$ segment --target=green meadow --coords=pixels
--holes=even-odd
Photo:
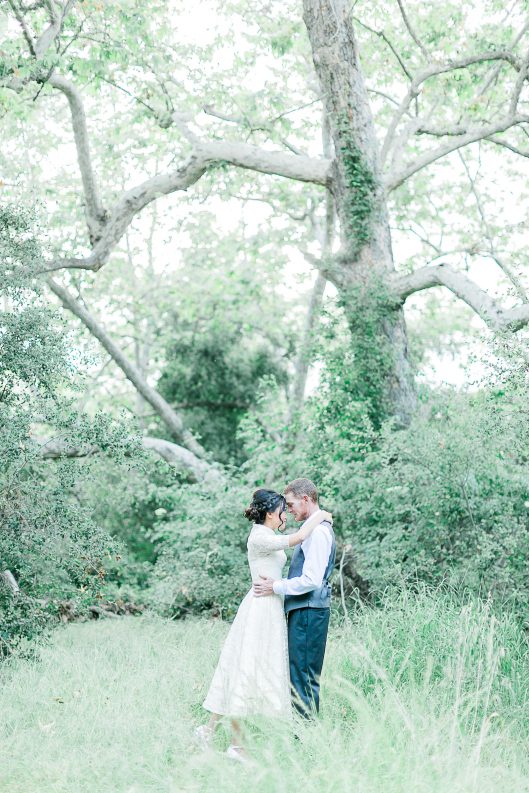
[[[212,749],[204,753],[193,745],[193,728],[207,717],[201,706],[228,625],[218,620],[195,619],[175,622],[151,614],[65,625],[32,660],[12,659],[0,670],[0,728],[1,790],[5,793],[152,793],[258,790],[281,792],[360,791],[364,793],[461,793],[529,790],[528,703],[529,655],[526,639],[509,614],[498,620],[483,601],[472,600],[462,607],[448,594],[425,592],[399,595],[379,609],[363,608],[351,620],[341,621],[335,609],[322,686],[322,709],[318,723],[285,725],[270,721],[246,723],[246,742],[253,763],[245,768],[224,756],[229,733],[221,726]]]

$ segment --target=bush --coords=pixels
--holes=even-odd
[[[98,597],[105,575],[104,563],[116,550],[116,545],[106,531],[96,524],[78,496],[78,482],[91,476],[91,459],[78,460],[62,456],[54,460],[44,460],[42,435],[51,436],[68,447],[86,449],[95,445],[120,460],[136,448],[137,442],[124,426],[101,415],[90,418],[76,411],[71,401],[61,394],[73,385],[67,333],[58,313],[46,307],[31,276],[43,263],[35,241],[31,218],[21,211],[5,207],[0,210],[0,249],[3,277],[2,286],[3,310],[0,314],[0,483],[0,572],[9,571],[21,589],[17,595],[7,583],[9,577],[4,576],[0,585],[0,656],[31,648],[31,642],[57,619],[57,599],[70,598],[82,605]]]
[[[502,340],[501,348],[496,347],[497,363],[477,392],[423,391],[419,408],[408,429],[397,429],[388,421],[375,433],[362,404],[350,401],[347,406],[348,378],[336,379],[333,364],[325,371],[326,380],[310,407],[309,417],[313,428],[305,444],[309,475],[321,484],[344,542],[353,545],[347,565],[368,581],[371,593],[381,592],[387,585],[418,581],[435,584],[443,580],[455,588],[467,588],[486,597],[490,592],[498,602],[512,600],[518,613],[523,616],[529,602],[529,470],[527,465],[529,434],[525,364],[515,341]]]
[[[251,584],[246,555],[246,542],[251,526],[242,514],[251,497],[251,489],[233,477],[229,482],[189,485],[172,491],[173,501],[169,509],[164,508],[151,535],[158,551],[158,558],[154,568],[151,588],[146,594],[147,602],[163,614],[180,617],[187,614],[204,612],[232,618]],[[168,506],[168,493],[164,502]]]

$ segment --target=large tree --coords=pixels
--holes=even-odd
[[[76,2],[71,0],[28,3],[11,0],[7,2],[21,35],[9,38],[1,80],[6,89],[40,102],[62,93],[68,104],[82,191],[77,195],[85,216],[85,233],[71,237],[43,274],[51,290],[92,332],[179,442],[199,458],[205,453],[175,410],[165,401],[71,289],[64,272],[101,271],[143,209],[162,196],[189,189],[205,179],[220,182],[229,166],[318,187],[332,197],[340,233],[340,249],[317,257],[306,251],[324,278],[334,283],[351,326],[355,357],[365,394],[379,418],[389,413],[405,424],[414,408],[415,399],[402,306],[410,295],[434,286],[444,286],[465,303],[494,331],[517,331],[529,321],[529,302],[517,273],[498,255],[490,239],[489,253],[513,287],[518,301],[508,308],[443,257],[444,249],[433,263],[418,261],[409,273],[394,270],[388,204],[398,191],[427,192],[431,185],[419,177],[437,163],[480,142],[524,158],[528,154],[515,135],[524,135],[529,116],[524,109],[529,62],[526,14],[514,7],[504,14],[499,3],[490,2],[479,9],[490,17],[481,32],[466,41],[464,9],[447,4],[436,12],[438,19],[423,21],[418,3],[406,8],[402,2],[350,6],[343,0],[303,0],[304,34],[295,8],[285,8],[290,27],[284,32],[261,7],[245,4],[245,16],[255,15],[261,35],[252,34],[256,49],[267,38],[277,58],[294,46],[302,51],[308,41],[318,83],[307,73],[307,105],[320,104],[334,144],[328,156],[309,156],[284,133],[288,98],[282,97],[283,111],[267,114],[256,106],[255,118],[211,107],[209,90],[189,52],[183,54],[169,39],[157,38],[167,11],[162,4]],[[143,134],[167,135],[167,150],[176,163],[124,190],[99,188],[103,177],[92,158],[97,132],[85,110],[95,77],[100,91],[103,84],[134,98],[142,113]],[[379,82],[367,84],[363,73],[369,70],[371,39],[385,48],[378,51]],[[176,63],[185,60],[194,80],[195,97],[176,80]],[[227,107],[236,88],[221,70],[216,78]],[[110,144],[109,167],[126,169],[126,156],[121,164]],[[111,70],[100,64],[102,56],[116,66]],[[263,144],[247,142],[257,131]],[[226,10],[236,17],[241,12],[235,4]],[[481,230],[485,240],[488,228],[484,218]],[[388,65],[391,56],[399,72]],[[241,132],[226,134],[233,127]]]

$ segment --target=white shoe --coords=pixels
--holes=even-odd
[[[242,748],[234,745],[230,745],[226,751],[226,755],[231,759],[236,761],[242,764],[249,764],[250,760],[240,751]]]
[[[199,726],[195,728],[194,733],[194,737],[195,741],[202,749],[206,750],[210,746],[213,736],[214,732],[212,728],[205,724]]]

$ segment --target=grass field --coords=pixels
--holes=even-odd
[[[426,793],[488,793],[529,791],[529,653],[524,637],[508,615],[497,622],[483,603],[474,601],[461,609],[447,594],[401,595],[379,610],[364,609],[350,622],[339,623],[336,613],[329,642],[322,691],[322,714],[316,725],[300,725],[300,740],[295,740],[289,729],[272,722],[248,725],[247,742],[255,765],[243,768],[222,754],[228,743],[226,731],[219,731],[214,749],[204,754],[193,747],[192,730],[207,716],[200,708],[228,625],[204,620],[173,622],[149,615],[65,626],[55,634],[52,645],[43,648],[37,661],[14,661],[0,669],[0,790],[4,793],[160,793],[182,791],[275,791],[389,793],[419,791]]]

